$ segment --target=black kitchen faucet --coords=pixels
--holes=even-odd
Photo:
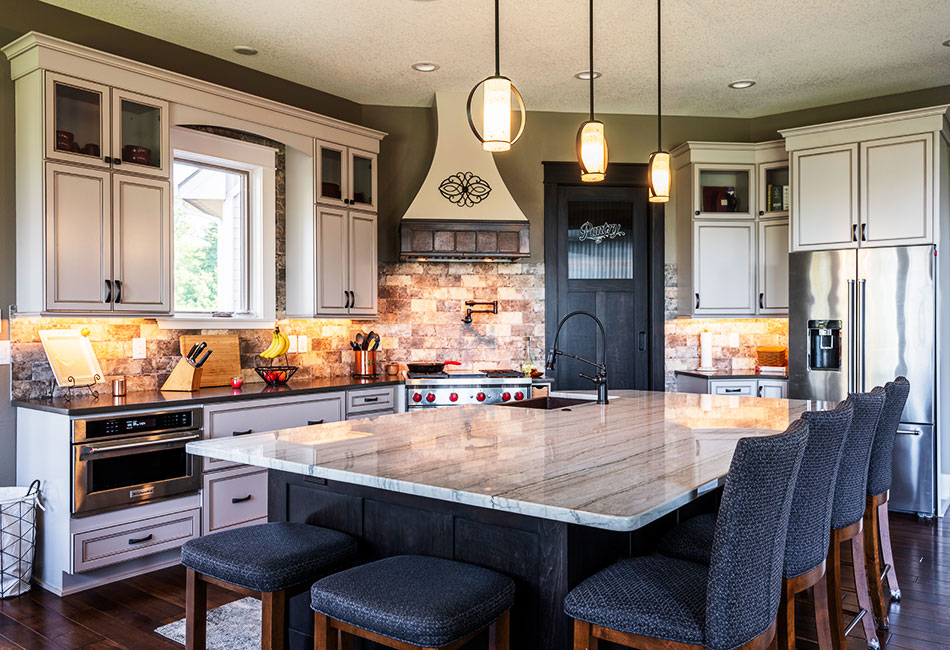
[[[608,404],[608,398],[606,356],[606,347],[607,341],[603,324],[593,313],[579,310],[567,314],[558,324],[553,343],[546,361],[546,368],[554,371],[557,356],[564,356],[572,358],[597,368],[597,373],[594,377],[584,373],[579,373],[581,377],[591,380],[597,386],[597,404]],[[599,328],[602,341],[603,353],[602,351],[603,362],[593,362],[584,358],[557,349],[557,343],[560,332],[566,321],[577,315],[586,315],[595,321]]]

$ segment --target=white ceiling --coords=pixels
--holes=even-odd
[[[941,46],[950,36],[950,0],[668,0],[664,4],[664,112],[668,114],[748,117],[950,84],[950,47]],[[45,0],[53,4],[365,104],[428,106],[435,90],[467,91],[475,82],[493,73],[493,0]],[[530,110],[586,111],[587,85],[572,76],[587,67],[587,3],[582,0],[502,0],[501,69],[521,91]],[[596,84],[597,112],[654,113],[656,108],[656,6],[654,0],[599,0],[595,4],[595,67],[605,74]],[[436,61],[442,68],[426,75],[409,68],[416,61]],[[739,91],[726,88],[729,82],[747,77],[758,82],[753,88]],[[231,51],[239,43],[257,47],[261,53],[250,58]]]

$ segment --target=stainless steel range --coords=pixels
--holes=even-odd
[[[514,371],[473,371],[427,374],[408,373],[406,383],[407,409],[431,408],[467,404],[492,404],[523,400],[531,397],[532,380]]]

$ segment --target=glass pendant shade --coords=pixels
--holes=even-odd
[[[511,144],[511,82],[507,77],[495,76],[487,79],[484,83],[483,116],[483,149],[487,151],[509,151]]]
[[[649,196],[649,202],[668,202],[670,197],[671,177],[671,157],[669,153],[664,151],[657,151],[651,154],[648,169],[648,176],[650,189]]]
[[[608,158],[607,145],[605,135],[605,127],[603,123],[595,120],[590,120],[581,125],[577,135],[577,154],[581,169],[581,180],[585,182],[597,182],[604,181]]]

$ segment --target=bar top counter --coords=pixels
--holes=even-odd
[[[186,449],[193,454],[330,480],[615,531],[633,531],[676,509],[723,483],[737,442],[741,437],[769,435],[782,431],[804,411],[827,408],[823,402],[638,391],[630,391],[604,405],[588,403],[550,411],[500,406],[466,406],[418,410],[407,413],[189,443]]]

